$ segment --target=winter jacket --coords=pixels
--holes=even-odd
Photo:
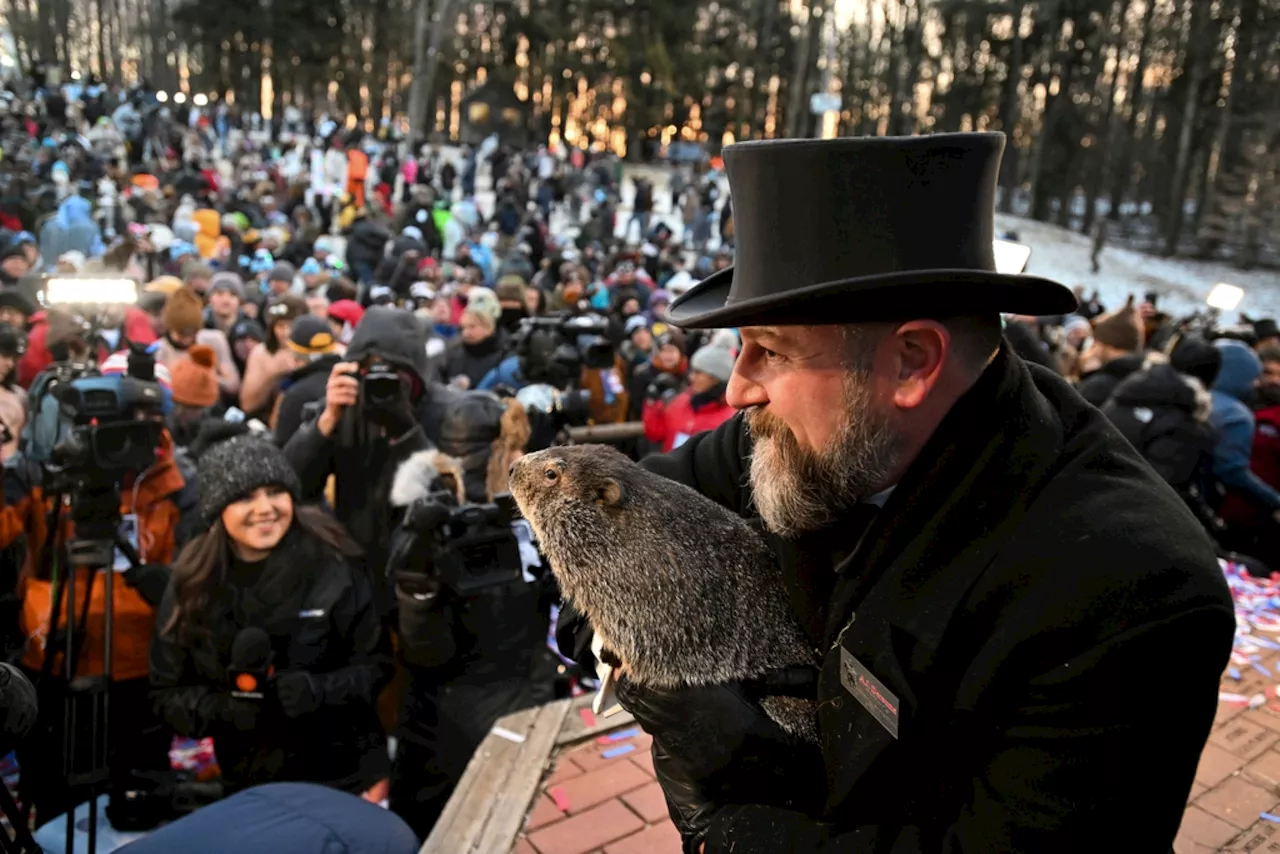
[[[159,608],[150,657],[150,673],[154,702],[162,718],[179,734],[190,738],[214,737],[224,778],[231,789],[269,782],[316,782],[359,794],[389,773],[385,739],[375,711],[375,698],[394,673],[391,652],[367,575],[328,547],[310,537],[295,523],[262,566],[250,569],[228,558],[223,578],[203,612],[211,637],[189,643],[165,629],[176,608],[176,592],[171,584]],[[245,732],[227,722],[231,685],[232,647],[239,632],[248,627],[260,628],[270,637],[274,674],[303,671],[311,675],[320,705],[313,713],[287,720],[266,687],[255,727]]]
[[[223,854],[232,851],[248,854],[297,851],[318,852],[329,854],[415,854],[420,846],[412,830],[396,815],[356,796],[325,787],[296,783],[278,783],[257,786],[209,805],[157,829],[118,850],[123,854],[167,854],[178,851],[188,854]]]
[[[1083,377],[1076,389],[1084,399],[1095,406],[1101,407],[1112,395],[1122,380],[1143,367],[1143,356],[1138,354],[1120,357],[1104,364],[1101,368]]]
[[[291,373],[281,385],[283,393],[278,400],[274,433],[277,444],[283,447],[303,423],[305,406],[324,400],[328,380],[334,366],[344,358],[336,354],[318,358]]]
[[[473,389],[479,388],[484,378],[502,362],[507,350],[507,337],[500,329],[493,335],[475,344],[468,344],[460,338],[450,343],[444,359],[441,380],[448,383],[458,376],[466,376],[469,382],[468,388]]]
[[[1251,469],[1252,449],[1255,431],[1255,416],[1245,401],[1252,397],[1254,384],[1261,372],[1261,362],[1249,346],[1237,341],[1224,339],[1214,343],[1222,353],[1222,364],[1211,394],[1213,403],[1211,422],[1217,434],[1213,463],[1213,476],[1228,490],[1268,514],[1280,509],[1280,491],[1262,480]]]
[[[349,232],[345,258],[347,265],[357,269],[365,267],[371,271],[377,268],[384,256],[386,245],[391,236],[386,229],[371,221],[366,217],[361,217],[352,225]]]
[[[420,426],[393,444],[370,429],[357,431],[365,440],[349,447],[340,445],[342,425],[329,438],[321,435],[313,418],[295,432],[282,451],[299,474],[305,500],[321,500],[328,477],[333,474],[336,482],[335,514],[365,551],[365,563],[372,573],[381,603],[390,607],[389,593],[386,589],[384,570],[390,534],[398,520],[393,517],[388,500],[394,471],[413,453],[429,448],[438,437],[443,408],[456,393],[426,378],[427,360],[418,319],[408,312],[389,308],[373,308],[366,312],[347,349],[346,360],[357,362],[372,354],[424,376],[425,390],[416,407]]]
[[[3,476],[5,506],[0,511],[0,549],[6,548],[25,532],[27,546],[24,570],[22,630],[28,641],[22,663],[32,670],[40,670],[46,656],[49,618],[53,602],[52,563],[56,558],[47,547],[50,524],[56,518],[53,497],[46,495],[41,467],[19,456],[5,466]],[[176,461],[167,434],[155,464],[121,491],[121,516],[137,516],[137,548],[139,560],[157,572],[171,564],[181,546],[196,533],[198,496],[193,469],[184,470]],[[114,621],[112,661],[112,678],[120,681],[144,677],[147,672],[147,650],[155,618],[154,601],[159,595],[146,590],[136,572],[107,572],[112,585]],[[90,602],[89,624],[76,669],[77,675],[102,674],[104,660],[103,633],[105,606],[105,586],[95,581]],[[89,576],[87,570],[78,570],[75,578],[77,609],[83,603]],[[59,649],[50,672],[65,673]],[[58,624],[65,624],[66,599]]]
[[[792,541],[769,535],[795,617],[823,657],[817,685],[820,760],[815,769],[793,743],[781,746],[776,762],[797,768],[788,785],[813,794],[807,813],[762,805],[763,796],[742,791],[712,819],[705,853],[891,851],[898,852],[1170,850],[1218,705],[1218,682],[1231,650],[1236,621],[1232,602],[1208,538],[1184,505],[1104,417],[1054,374],[1011,356],[1006,345],[979,379],[950,409],[880,509],[862,506],[822,531]],[[753,512],[749,481],[750,437],[740,416],[644,464],[745,516]],[[1167,691],[1178,684],[1177,709],[1154,716],[1144,699]],[[1146,768],[1141,788],[1115,769]]]
[[[56,215],[45,224],[40,233],[40,251],[45,264],[52,268],[63,254],[70,251],[80,251],[87,259],[102,255],[105,250],[99,227],[92,217],[90,202],[77,194],[67,197],[59,206]]]
[[[1214,433],[1209,421],[1212,405],[1212,398],[1197,379],[1178,373],[1161,354],[1148,355],[1145,367],[1122,381],[1101,410],[1165,481],[1182,495],[1195,483],[1203,461],[1211,457],[1214,444]]]
[[[53,363],[53,356],[48,346],[49,323],[47,312],[40,311],[31,317],[27,352],[18,360],[17,379],[20,386],[29,387],[39,373]],[[148,315],[136,306],[130,306],[125,309],[123,329],[124,336],[132,343],[146,345],[154,343],[157,338]],[[99,360],[103,360],[111,354],[105,348],[99,350]],[[122,349],[118,343],[115,350]]]
[[[401,595],[399,647],[409,668],[398,732],[399,741],[390,804],[421,834],[427,834],[475,751],[500,716],[550,700],[550,682],[537,676],[548,627],[548,595],[555,584],[513,574],[506,582],[488,584],[464,597],[447,588],[431,601]],[[488,469],[487,454],[469,454],[465,474],[459,461],[430,451],[411,458],[398,472],[393,493],[404,506],[426,493],[435,472],[451,472],[459,482],[472,480],[467,474]],[[465,496],[472,500],[483,497],[472,490]],[[467,567],[474,570],[497,568],[489,565]],[[425,572],[427,566],[406,568]],[[397,539],[408,535],[403,531],[396,531]]]
[[[193,218],[199,229],[194,242],[201,258],[207,260],[213,258],[216,253],[218,242],[221,236],[221,217],[216,210],[208,208],[197,209],[193,214]]]
[[[666,402],[646,400],[643,410],[643,420],[646,440],[659,446],[664,453],[678,447],[694,435],[714,429],[734,415],[735,409],[726,403],[722,393],[717,399],[694,406],[692,391],[687,389]]]

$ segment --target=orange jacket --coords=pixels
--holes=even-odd
[[[94,675],[103,673],[105,624],[105,587],[102,578],[109,577],[114,601],[113,680],[142,678],[148,674],[148,652],[155,619],[154,611],[118,572],[94,573],[86,634],[75,675]],[[40,669],[44,659],[55,584],[38,576],[48,535],[48,515],[53,509],[36,477],[24,497],[0,510],[0,546],[10,544],[16,535],[15,524],[27,532],[28,544],[19,592],[23,600],[20,624],[27,641],[22,664],[32,669]],[[122,489],[121,514],[138,514],[138,555],[144,563],[171,564],[175,556],[178,524],[183,512],[194,506],[194,491],[186,489],[186,481],[173,458],[168,437],[158,462],[138,479],[132,487]],[[79,569],[74,576],[75,616],[79,620],[89,583],[89,570]],[[6,498],[13,494],[17,485],[10,477],[20,469],[8,468],[5,473]],[[59,547],[73,532],[69,519],[57,537]],[[53,663],[52,674],[64,674],[60,652]],[[64,596],[58,625],[65,625],[67,600]],[[55,563],[54,576],[63,568]]]
[[[358,206],[363,206],[365,197],[364,188],[368,172],[369,158],[364,152],[357,149],[351,149],[348,153],[347,180],[346,191]]]

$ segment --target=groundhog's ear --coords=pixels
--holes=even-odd
[[[617,505],[623,496],[623,488],[619,482],[611,478],[604,480],[601,486],[598,487],[596,500],[599,505],[607,507],[611,507]]]

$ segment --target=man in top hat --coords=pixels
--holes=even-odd
[[[998,133],[924,137],[750,142],[723,150],[736,214],[736,261],[671,304],[670,321],[688,329],[739,327],[744,342],[726,389],[737,416],[646,465],[763,524],[782,571],[794,615],[814,646],[817,668],[735,684],[661,690],[621,680],[617,696],[653,739],[654,766],[689,852],[1168,851],[1177,832],[1217,704],[1217,685],[1231,649],[1235,624],[1231,600],[1210,543],[1184,504],[1110,424],[1062,379],[1013,355],[1001,336],[1000,314],[1061,315],[1077,308],[1069,289],[1036,276],[995,273],[993,207],[1004,138]],[[786,741],[755,700],[783,692],[816,698],[819,744],[813,752]],[[755,769],[741,780],[725,769]]]

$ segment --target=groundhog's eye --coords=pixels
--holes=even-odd
[[[546,468],[544,474],[548,482],[554,482],[558,480],[559,472],[553,468]]]

